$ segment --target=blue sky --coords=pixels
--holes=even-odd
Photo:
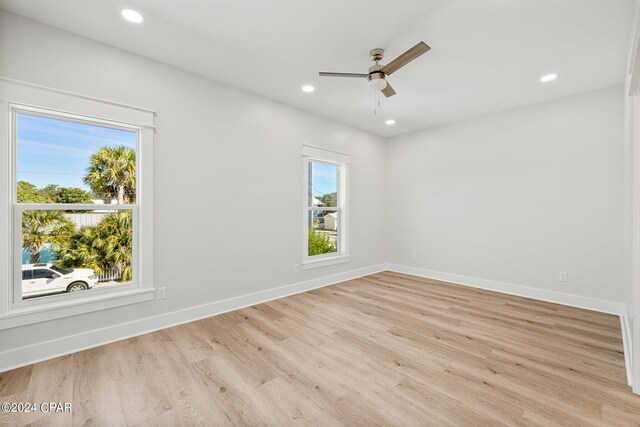
[[[316,197],[337,191],[337,166],[314,162],[313,164],[312,185],[313,196]]]
[[[64,187],[75,187],[90,190],[83,182],[90,156],[101,147],[123,145],[136,150],[136,133],[133,132],[23,114],[17,114],[17,181],[27,181],[41,188],[53,183]]]

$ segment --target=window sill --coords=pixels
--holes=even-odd
[[[339,264],[346,263],[350,261],[349,255],[341,255],[343,256],[338,256],[326,258],[323,258],[315,260],[307,260],[302,263],[302,270],[306,270],[328,266]]]
[[[103,310],[138,303],[153,300],[155,289],[136,289],[128,291],[122,292],[88,296],[87,298],[75,299],[71,301],[14,309],[9,312],[6,316],[0,316],[0,330],[4,330],[26,325],[67,317]]]

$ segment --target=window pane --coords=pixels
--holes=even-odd
[[[25,210],[22,214],[22,299],[110,286],[115,286],[132,281],[133,230],[132,211],[96,210],[75,211],[68,210]]]
[[[19,113],[16,117],[17,168],[16,172],[17,192],[17,202],[22,203],[77,203],[90,204],[119,203],[123,204],[136,203],[136,148],[137,132],[59,119]]]
[[[338,171],[338,166],[334,164],[330,164],[319,162],[311,161],[309,165],[309,207],[337,207]]]
[[[33,279],[37,279],[50,278],[53,276],[53,272],[50,270],[46,268],[37,268],[39,269],[35,269],[32,271],[33,275]]]
[[[308,232],[308,256],[320,255],[330,253],[336,253],[338,250],[339,213],[334,211],[314,210],[309,211]]]

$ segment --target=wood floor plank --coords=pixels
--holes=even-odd
[[[33,366],[33,369],[28,389],[21,402],[40,402],[44,403],[49,402],[72,402],[73,397],[74,375],[73,357],[70,355],[49,360]],[[54,413],[42,411],[40,407],[36,412],[22,413],[16,424],[38,425],[36,424],[49,425],[65,425],[67,426],[72,424],[72,413],[68,412]]]
[[[0,399],[25,391],[28,387],[34,365],[25,367],[6,372],[0,373]]]
[[[161,379],[161,392],[165,397],[174,413],[180,421],[180,425],[221,425],[228,424],[230,419],[221,406],[219,401],[211,398],[210,391],[202,381],[195,368],[182,353],[180,349],[172,340],[167,331],[160,331],[139,337],[141,343],[147,350],[147,362],[152,371]],[[139,381],[134,376],[130,381]]]
[[[138,337],[122,341],[114,345],[113,357],[115,381],[126,421],[128,425],[135,425],[171,410],[171,406],[168,400],[162,392],[162,383],[148,360],[150,359],[149,350]],[[131,381],[131,378],[136,378],[136,381]]]
[[[77,426],[100,424],[107,426],[118,426],[127,425],[115,378],[115,372],[111,353],[114,346],[103,346],[73,354],[73,376],[74,380],[73,389],[73,418],[72,425]]]
[[[632,394],[626,382],[620,323],[616,316],[391,272],[383,272],[103,346],[0,374],[1,401],[72,402],[72,414],[0,414],[0,425],[50,425],[149,426],[226,425],[269,426],[310,425],[387,426],[391,425],[428,426],[640,426],[640,396]]]

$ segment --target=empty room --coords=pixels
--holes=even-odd
[[[640,0],[379,0],[0,0],[0,426],[640,426]]]

